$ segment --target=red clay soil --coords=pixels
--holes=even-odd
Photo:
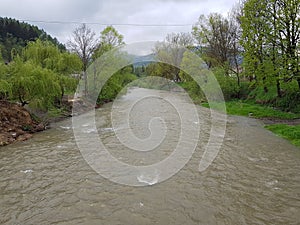
[[[29,112],[23,107],[15,103],[11,103],[6,101],[0,101],[0,146],[7,145],[16,141],[24,141],[32,137],[32,133],[41,131],[45,129],[45,125],[34,120]]]

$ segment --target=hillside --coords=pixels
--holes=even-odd
[[[59,43],[57,39],[52,37],[43,30],[40,29],[36,26],[31,25],[11,18],[4,18],[0,17],[0,48],[2,57],[6,61],[11,61],[11,55],[20,52],[22,48],[26,45],[28,41],[33,41],[37,39],[46,40],[51,42],[58,46],[61,49],[65,49],[65,46],[63,44]]]

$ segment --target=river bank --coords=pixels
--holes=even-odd
[[[42,131],[50,127],[50,124],[61,121],[72,116],[72,107],[74,103],[80,114],[83,113],[95,106],[87,105],[81,99],[72,99],[65,100],[64,105],[64,110],[53,112],[42,113],[40,112],[29,110],[16,103],[12,103],[5,101],[0,101],[0,146],[4,146],[13,143],[13,142],[24,141],[31,138],[34,133]],[[228,115],[236,115],[248,117],[252,117],[261,121],[262,121],[266,128],[278,135],[289,140],[293,143],[293,139],[298,139],[298,136],[295,137],[295,132],[299,133],[298,129],[300,129],[300,119],[298,115],[275,110],[262,106],[242,102],[230,101],[226,102],[227,112]],[[286,127],[281,128],[278,124],[292,126],[287,132]],[[203,103],[202,106],[209,107],[208,103]],[[100,107],[100,105],[96,105],[96,109]]]
[[[95,106],[83,101],[79,98],[76,99],[72,98],[64,100],[62,109],[54,109],[45,112],[31,109],[24,107],[19,104],[6,101],[0,101],[0,147],[16,142],[26,141],[32,137],[34,133],[40,132],[50,128],[52,123],[56,123],[64,120],[67,118],[72,117],[72,107],[75,106],[79,114],[83,113],[95,107]],[[96,105],[96,109],[100,107],[99,105]]]
[[[42,131],[46,129],[46,124],[37,120],[32,114],[30,114],[28,110],[16,103],[12,103],[5,101],[0,101],[0,146],[7,145],[17,141],[24,141],[32,137],[33,133]]]

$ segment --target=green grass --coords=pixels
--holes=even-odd
[[[48,110],[48,116],[51,118],[59,117],[62,116],[64,111],[63,110],[63,109],[56,108],[52,108]]]
[[[300,147],[300,125],[295,125],[277,124],[273,124],[275,125],[271,125],[265,126],[266,128],[279,136],[291,141],[291,143],[299,147]]]
[[[264,106],[249,102],[237,101],[229,101],[227,102],[226,103],[226,108],[227,114],[234,115],[246,116],[250,116],[256,118],[265,118],[284,119],[291,119],[300,118],[300,114],[285,112],[271,108],[271,107]],[[212,108],[219,110],[217,109],[222,105],[219,103],[212,103],[211,109]],[[209,108],[209,104],[207,103],[203,103],[202,106]]]

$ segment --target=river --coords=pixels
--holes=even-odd
[[[116,183],[102,177],[90,167],[77,147],[72,128],[72,120],[68,119],[52,125],[51,129],[34,135],[32,139],[22,143],[17,143],[0,148],[0,224],[82,224],[129,225],[158,224],[166,225],[221,224],[300,224],[300,150],[265,129],[261,122],[250,118],[232,116],[228,117],[226,133],[222,147],[212,164],[202,173],[198,169],[203,152],[203,147],[209,135],[210,115],[208,109],[197,107],[201,129],[201,137],[193,155],[187,164],[175,175],[163,182],[143,187],[137,187]],[[122,148],[115,138],[111,128],[110,115],[111,104],[107,104],[96,111],[97,127],[101,132],[103,142],[109,145],[113,154],[119,159],[134,164],[150,164],[169,154],[178,139],[175,133],[167,137],[167,142],[162,144],[166,150],[161,153],[153,154],[143,158],[140,151],[134,161],[129,151],[117,151]],[[142,113],[136,112],[134,116],[139,124],[147,115],[147,111],[157,107],[157,102],[152,99],[142,108],[146,110]],[[135,89],[122,100],[124,104],[138,96],[140,89]],[[162,104],[159,108],[162,114],[168,115],[173,109]],[[142,89],[143,92],[155,93],[164,96],[166,92]],[[174,96],[182,94],[173,92]],[[138,134],[142,137],[143,133]]]

